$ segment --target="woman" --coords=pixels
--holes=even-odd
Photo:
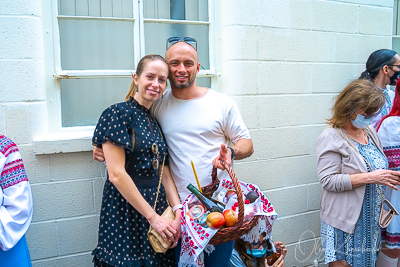
[[[388,186],[395,189],[399,182],[400,172],[387,170],[388,164],[382,149],[381,143],[374,129],[369,126],[375,113],[379,111],[385,101],[385,95],[376,87],[374,83],[366,79],[360,79],[350,83],[338,96],[333,107],[333,116],[327,121],[330,126],[323,131],[319,137],[317,145],[317,167],[319,179],[323,189],[320,202],[321,232],[321,237],[325,254],[325,263],[331,266],[375,266],[377,250],[380,246],[380,228],[378,222],[380,207],[382,200],[377,186],[381,185]]]
[[[0,263],[1,267],[23,267],[32,266],[25,235],[29,227],[32,220],[33,208],[33,203],[30,184],[27,177],[22,159],[18,148],[14,142],[4,135],[0,135],[0,171],[1,175],[0,180]]]
[[[281,256],[271,265],[267,265],[266,253],[268,241],[263,239],[266,237],[264,232],[260,237],[257,243],[250,243],[240,239],[235,240],[234,247],[230,262],[230,267],[284,267],[284,259],[286,255],[287,250],[285,246],[282,242],[274,242],[275,247],[281,249]]]
[[[102,113],[94,133],[93,144],[102,146],[107,165],[109,179],[105,182],[100,219],[98,244],[92,253],[95,266],[175,266],[173,250],[169,250],[164,254],[158,254],[154,252],[147,238],[147,232],[150,225],[167,241],[172,240],[176,243],[180,234],[180,203],[176,189],[168,169],[167,148],[158,123],[151,117],[149,109],[152,103],[162,95],[167,85],[168,67],[163,57],[156,55],[147,55],[139,61],[133,80],[135,90],[130,91],[131,96],[129,100],[111,106]],[[166,219],[160,216],[167,206],[166,198],[174,208],[175,220],[171,223]],[[156,210],[153,210],[159,179],[161,171],[163,175]]]
[[[400,82],[398,82],[395,90],[396,94],[394,99],[392,111],[382,120],[378,126],[378,135],[381,140],[384,152],[388,159],[389,165],[390,170],[400,171],[400,163],[399,159],[400,153],[400,95]],[[398,259],[400,256],[400,216],[394,216],[393,220],[387,228],[382,230],[382,236],[384,240],[381,251],[379,252],[376,266],[381,267],[386,266],[390,267],[391,266],[398,267]],[[394,205],[397,210],[400,210],[400,195],[399,191],[394,190],[388,186],[385,193],[385,197]]]
[[[373,120],[372,125],[375,129],[384,116],[388,114],[392,107],[394,96],[394,92],[386,88],[388,84],[389,85],[396,85],[400,71],[400,57],[395,51],[387,49],[381,49],[372,53],[369,57],[366,63],[366,70],[361,74],[360,78],[372,80],[379,89],[384,93],[386,98],[385,103],[379,113],[377,113]]]

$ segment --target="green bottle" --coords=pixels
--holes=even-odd
[[[208,211],[213,212],[218,212],[222,213],[225,207],[226,206],[222,203],[218,202],[218,201],[211,198],[209,198],[205,196],[195,187],[191,184],[190,183],[187,187],[200,201]]]

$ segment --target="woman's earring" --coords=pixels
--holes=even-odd
[[[163,96],[163,93],[161,98],[163,98],[164,94]]]
[[[138,92],[138,87],[136,87],[136,92]]]

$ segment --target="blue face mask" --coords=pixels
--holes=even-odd
[[[370,116],[368,115],[364,116],[359,114],[357,114],[357,116],[355,120],[352,120],[351,118],[352,125],[355,127],[363,129],[367,127],[367,126],[371,124],[374,118],[374,116]]]
[[[248,248],[247,250],[247,254],[257,258],[263,257],[261,256],[265,255],[266,251],[267,251],[267,247],[262,248],[264,249],[252,249],[252,250],[251,252]]]

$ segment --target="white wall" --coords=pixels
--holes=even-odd
[[[321,189],[316,172],[316,142],[320,132],[325,127],[324,118],[329,118],[334,96],[346,86],[351,80],[356,79],[365,68],[365,63],[370,53],[381,48],[391,48],[393,0],[377,1],[355,0],[351,1],[287,0],[274,1],[258,0],[247,1],[235,0],[222,0],[221,4],[222,44],[223,65],[222,76],[223,91],[233,97],[241,108],[242,115],[251,132],[255,148],[253,156],[235,165],[235,170],[239,179],[257,183],[274,204],[279,216],[273,230],[273,240],[281,240],[288,245],[289,252],[284,266],[306,266],[312,264],[313,259],[323,260],[319,238],[320,225],[319,212],[319,201]]]
[[[288,244],[289,254],[285,262],[287,266],[307,266],[317,256],[312,249],[319,234],[319,203],[320,187],[316,174],[315,146],[318,135],[324,127],[324,118],[328,117],[333,97],[351,80],[357,78],[362,71],[368,55],[377,48],[391,48],[392,10],[393,0],[353,0],[343,1],[282,0],[278,1],[256,0],[220,0],[219,5],[220,11],[216,16],[220,24],[220,38],[221,46],[218,52],[222,56],[221,85],[218,89],[232,96],[239,105],[246,124],[250,128],[256,151],[253,156],[236,164],[235,169],[239,179],[257,183],[272,201],[280,215],[273,232],[275,240],[281,240]],[[92,160],[90,152],[80,152],[49,154],[34,154],[34,141],[47,132],[47,104],[44,71],[44,60],[45,52],[42,36],[46,34],[42,27],[41,0],[2,0],[0,4],[0,133],[9,136],[19,145],[31,184],[34,198],[34,217],[27,238],[34,266],[91,266],[91,252],[97,241],[98,218],[103,183],[100,177],[100,164]],[[61,143],[60,146],[69,147],[71,142]],[[305,254],[301,256],[299,244]]]
[[[29,179],[31,183],[34,202],[33,222],[27,234],[27,238],[31,256],[34,266],[92,266],[90,253],[97,241],[98,216],[102,191],[102,182],[99,170],[100,163],[93,163],[90,152],[55,154],[44,155],[34,154],[34,140],[44,135],[47,131],[47,104],[44,71],[44,53],[43,36],[45,32],[42,28],[41,1],[21,0],[2,0],[0,4],[0,133],[8,136],[16,142],[21,152]]]

